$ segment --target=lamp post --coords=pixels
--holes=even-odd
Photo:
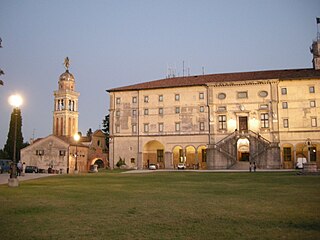
[[[18,187],[19,185],[18,179],[17,178],[17,174],[16,153],[17,132],[17,120],[18,122],[17,115],[18,115],[17,112],[23,101],[21,96],[19,95],[11,95],[8,100],[10,105],[14,107],[14,142],[13,151],[12,168],[8,182],[9,187]]]
[[[78,174],[78,167],[77,158],[78,154],[77,149],[78,142],[80,139],[80,135],[77,133],[76,133],[73,138],[74,138],[74,139],[76,142],[76,146],[75,161],[75,165],[74,174]]]

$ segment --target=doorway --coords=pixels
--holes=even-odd
[[[250,155],[250,143],[248,139],[246,138],[240,138],[237,143],[237,151],[238,161],[249,161]]]
[[[242,131],[247,131],[248,129],[248,117],[244,116],[239,116],[239,130]]]

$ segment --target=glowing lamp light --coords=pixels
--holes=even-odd
[[[80,139],[80,135],[77,133],[76,133],[73,138],[74,138],[74,139],[77,143]]]
[[[22,105],[23,101],[22,97],[21,96],[16,94],[17,95],[12,95],[8,98],[10,99],[8,100],[10,105],[16,108],[20,107]]]
[[[236,120],[232,119],[229,119],[228,122],[228,131],[231,132],[235,131],[236,127],[237,129],[237,124]]]

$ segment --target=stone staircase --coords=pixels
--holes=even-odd
[[[271,142],[264,138],[259,134],[250,130],[248,131],[241,131],[243,132],[236,131],[230,134],[218,142],[219,143],[214,144],[214,148],[226,157],[227,161],[227,169],[244,170],[249,170],[249,162],[243,161],[237,161],[237,152],[236,145],[239,138],[247,138],[250,142],[250,161],[256,162],[258,168],[263,167],[260,159],[261,155],[265,154],[268,149],[271,145]]]
[[[232,170],[245,170],[249,171],[249,161],[238,161],[229,169]]]

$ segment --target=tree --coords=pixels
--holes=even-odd
[[[109,114],[104,117],[106,118],[104,118],[102,123],[103,125],[102,131],[105,133],[106,137],[106,144],[108,147],[109,149],[109,128],[110,130],[109,125]]]
[[[18,108],[14,108],[11,117],[10,123],[9,130],[6,143],[3,150],[8,154],[9,159],[13,159],[14,145],[15,124],[15,120],[17,120],[17,126],[16,124],[17,130],[16,128],[17,133],[16,138],[16,161],[20,160],[20,150],[26,145],[23,141],[22,130],[21,132],[22,123],[21,110]]]

